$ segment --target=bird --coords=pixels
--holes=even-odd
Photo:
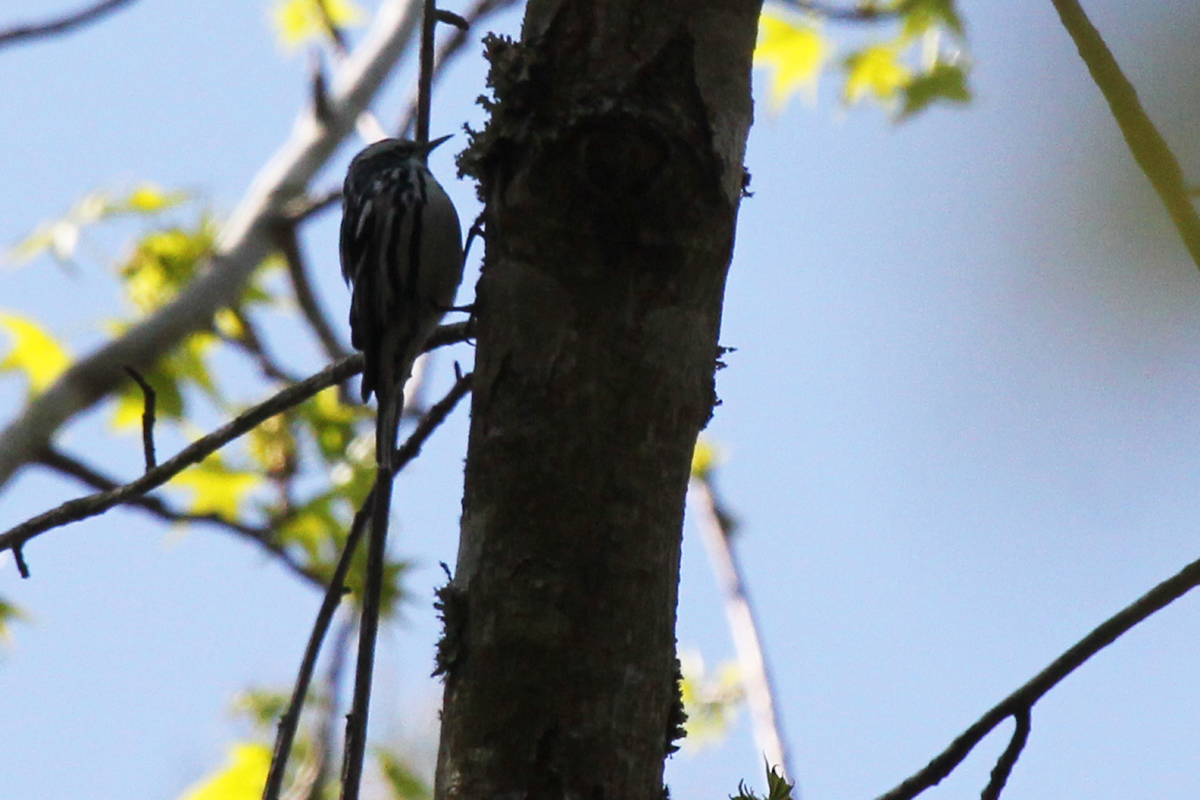
[[[451,137],[445,136],[423,144],[405,139],[385,139],[369,145],[351,160],[344,183],[339,246],[342,275],[353,292],[349,317],[352,345],[365,356],[361,393],[364,404],[374,392],[378,402],[376,433],[376,465],[392,471],[398,425],[402,411],[403,387],[427,341],[453,303],[463,272],[461,228],[454,204],[428,168],[426,159],[431,151]]]

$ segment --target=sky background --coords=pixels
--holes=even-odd
[[[805,800],[872,798],[917,770],[986,710],[1111,614],[1200,554],[1200,277],[1131,157],[1048,0],[962,4],[973,61],[975,100],[967,109],[936,108],[899,127],[877,108],[843,109],[836,80],[823,80],[817,102],[772,115],[761,101],[746,156],[755,194],[742,204],[721,340],[736,349],[717,379],[722,403],[708,432],[726,454],[718,485],[743,524],[737,545],[763,627],[796,774]],[[31,614],[0,654],[0,796],[6,800],[170,800],[222,762],[227,744],[247,732],[227,711],[238,690],[289,687],[320,598],[246,544],[208,528],[169,529],[136,512],[120,511],[44,535],[25,549],[34,577],[22,582],[8,556],[0,557],[0,595]],[[73,36],[0,50],[0,246],[9,247],[92,188],[126,189],[143,180],[194,191],[216,215],[227,215],[289,129],[307,93],[306,60],[276,46],[265,0],[145,1]],[[1085,665],[1034,708],[1031,737],[1004,798],[1200,797],[1200,597],[1185,597]],[[431,607],[440,561],[454,563],[467,419],[462,406],[396,484],[394,551],[417,561],[404,620],[384,633],[372,734],[429,753],[440,686],[428,678],[438,629]],[[1200,7],[1190,0],[1141,3],[1094,0],[1086,6],[1194,181],[1200,178]],[[80,355],[104,340],[102,321],[127,311],[108,265],[127,250],[137,223],[89,235],[73,272],[45,260],[0,269],[0,310],[35,316]],[[744,712],[721,746],[678,753],[667,766],[673,798],[726,798],[742,779],[762,788],[761,767]],[[678,640],[715,666],[733,652],[697,531],[686,529]],[[103,406],[61,432],[61,446],[128,478],[142,469],[137,435],[111,433]],[[435,99],[434,134],[482,122],[483,67],[477,46],[447,74]],[[78,486],[30,468],[0,492],[0,529],[81,493]],[[341,324],[349,303],[336,264],[336,214],[305,231],[323,303]],[[928,797],[976,797],[1010,730],[1010,722]],[[313,343],[274,327],[280,357],[302,372],[321,366]],[[6,0],[0,26],[77,8],[64,0]],[[385,124],[397,118],[412,72],[409,64],[376,106]],[[17,415],[26,390],[18,376],[0,376],[0,420]],[[447,184],[461,136],[435,154],[432,166]],[[357,144],[350,143],[316,184],[335,186]],[[464,220],[475,217],[473,186],[450,186]],[[509,13],[488,27],[516,32],[520,16]],[[440,358],[435,386],[444,386],[451,358]],[[247,368],[229,362],[233,393]],[[469,301],[475,273],[465,279],[459,301]]]

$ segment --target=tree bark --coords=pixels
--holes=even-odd
[[[485,210],[487,253],[477,292],[478,343],[460,550],[455,578],[440,594],[446,629],[437,660],[446,682],[436,798],[585,798],[589,800],[646,800],[663,797],[662,764],[681,732],[674,631],[683,511],[694,439],[711,415],[723,292],[745,178],[742,159],[751,116],[750,70],[761,0],[529,0],[521,42],[490,41],[492,118],[463,157],[463,169],[479,179]]]

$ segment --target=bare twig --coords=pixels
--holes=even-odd
[[[277,232],[278,243],[286,262],[289,276],[297,302],[302,312],[330,360],[336,360],[344,357],[349,354],[342,346],[318,303],[309,280],[307,268],[297,235],[295,224],[288,220],[280,222]]]
[[[382,485],[390,486],[390,481],[380,476],[355,517],[340,559],[331,579],[307,646],[289,706],[280,721],[272,764],[262,800],[277,800],[304,702],[322,642],[339,603],[351,559],[368,521],[379,511],[378,493]],[[418,455],[423,444],[442,423],[470,388],[470,375],[459,379],[443,399],[431,409],[398,451],[394,462],[396,470],[402,469]],[[331,664],[331,684],[335,683],[340,671],[340,657],[335,655],[336,670]],[[368,603],[367,590],[365,586],[363,603],[365,609]],[[331,685],[331,702],[336,702],[336,692]],[[378,605],[376,605],[376,624],[378,620]],[[364,635],[360,630],[360,642]]]
[[[988,783],[981,795],[981,800],[999,800],[1000,795],[1028,739],[1031,725],[1031,709],[1023,708],[1014,712],[1015,726],[1012,737],[1008,746],[1002,754],[992,772]]]
[[[1094,81],[1103,94],[1133,156],[1161,199],[1193,261],[1200,268],[1200,218],[1192,204],[1180,165],[1164,139],[1144,110],[1133,86],[1125,76],[1097,30],[1091,23],[1077,0],[1051,0],[1063,24],[1076,46]]]
[[[96,21],[106,14],[116,11],[122,6],[130,4],[133,0],[103,0],[84,9],[47,22],[14,26],[0,31],[0,47],[28,40],[62,34]]]
[[[340,203],[342,199],[342,192],[340,187],[314,196],[301,198],[289,206],[286,212],[286,218],[293,223],[299,223],[305,221],[315,215]]]
[[[341,29],[334,21],[327,5],[328,0],[316,0],[316,4],[332,43],[335,52],[340,58],[344,58],[348,53],[348,45],[344,33]]]
[[[329,583],[307,644],[289,705],[279,722],[274,753],[263,794],[263,800],[278,800],[291,749],[322,643],[343,596],[345,579],[363,531],[369,518],[368,510],[375,492],[374,488],[360,511],[356,513],[340,557]]]
[[[373,501],[374,509],[363,597],[362,617],[359,630],[359,645],[355,676],[355,686],[350,712],[347,717],[342,779],[342,800],[358,800],[364,761],[375,646],[379,621],[382,591],[382,579],[386,546],[387,521],[393,474],[381,465],[375,485]],[[428,434],[440,424],[470,389],[472,376],[468,374],[460,377],[444,398],[433,406],[391,461],[397,468],[415,458]]]
[[[416,142],[427,143],[429,139],[429,134],[431,103],[431,93],[434,69],[434,37],[437,21],[436,0],[424,0],[419,57],[418,93],[418,105],[416,127]]]
[[[147,471],[156,467],[156,457],[153,432],[156,415],[156,392],[139,372],[131,367],[126,366],[125,371],[139,386],[144,396],[144,408],[142,418],[142,435],[145,465]]]
[[[468,28],[455,24],[456,31],[439,48],[435,62],[431,84],[441,77],[446,67],[468,42],[469,29],[486,16],[516,4],[517,0],[477,0],[474,6],[461,18]],[[396,129],[401,136],[408,135],[416,122],[420,105],[419,89],[417,95],[411,97],[405,113]]]
[[[1072,672],[1127,631],[1200,584],[1200,558],[1184,567],[1180,572],[1156,586],[1137,600],[1102,623],[1033,678],[995,706],[955,739],[951,745],[921,770],[887,793],[877,800],[908,800],[935,785],[952,772],[981,740],[1007,718],[1029,710],[1044,695]]]
[[[223,340],[239,348],[252,358],[265,378],[288,384],[298,382],[302,378],[291,373],[281,366],[275,358],[268,352],[262,336],[258,333],[258,328],[242,308],[230,308],[241,329],[236,337],[218,333]]]
[[[340,383],[361,372],[363,364],[362,354],[355,354],[333,364],[316,374],[280,391],[267,400],[249,409],[224,426],[191,444],[174,457],[146,473],[139,479],[111,490],[70,501],[14,527],[0,535],[0,552],[11,549],[20,564],[24,562],[20,550],[27,541],[48,530],[96,515],[160,486],[187,467],[198,462],[267,419],[298,404],[325,388]],[[467,340],[471,336],[472,322],[463,322],[439,327],[425,344],[425,351]],[[44,447],[35,460],[40,459],[46,451]]]
[[[120,337],[73,364],[50,388],[38,395],[0,435],[0,485],[6,482],[22,465],[37,458],[57,429],[72,417],[107,396],[124,378],[123,365],[147,368],[192,332],[209,328],[216,310],[236,303],[248,278],[271,250],[270,225],[300,194],[350,130],[409,43],[418,24],[418,0],[384,0],[361,44],[338,69],[332,82],[330,97],[331,119],[318,121],[309,107],[302,111],[289,138],[262,169],[222,231],[216,254],[176,298]]]
[[[309,583],[324,586],[324,580],[314,572],[300,564],[275,539],[271,530],[248,525],[213,514],[199,514],[177,511],[155,496],[138,495],[125,499],[124,505],[141,509],[164,521],[174,523],[201,523],[217,527],[252,542],[268,552],[289,570]],[[75,458],[54,448],[49,448],[39,459],[40,464],[69,476],[94,489],[104,492],[120,489],[121,484]]]
[[[380,613],[383,577],[386,555],[386,538],[394,472],[380,462],[372,498],[371,533],[369,538],[365,578],[364,583],[353,696],[349,713],[346,718],[341,796],[342,800],[358,800],[365,758],[367,728],[375,649]]]
[[[754,613],[744,586],[739,566],[730,541],[729,515],[722,508],[708,476],[697,476],[691,481],[690,492],[694,505],[699,512],[698,523],[709,559],[723,595],[726,615],[738,655],[739,669],[751,715],[755,741],[767,762],[768,770],[777,766],[783,776],[796,781],[789,768],[787,747],[781,729],[778,711]]]
[[[330,771],[329,767],[334,755],[337,732],[337,722],[343,675],[352,636],[357,628],[352,617],[346,617],[337,632],[332,646],[333,650],[327,667],[327,676],[325,682],[325,690],[327,701],[319,726],[317,768],[313,783],[303,800],[320,800],[325,797]]]
[[[94,516],[162,485],[187,467],[200,462],[209,455],[272,416],[300,403],[323,389],[341,382],[362,370],[362,356],[355,355],[338,362],[307,379],[280,391],[266,401],[249,409],[217,430],[191,444],[174,457],[146,473],[139,479],[114,489],[70,501],[12,528],[0,535],[0,551],[19,548],[32,538],[50,529]]]

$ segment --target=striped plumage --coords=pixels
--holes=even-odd
[[[344,186],[340,247],[343,277],[354,287],[350,315],[353,346],[365,354],[361,396],[365,402],[373,392],[378,397],[377,460],[381,466],[390,466],[403,388],[414,361],[454,298],[462,276],[461,230],[454,206],[424,163],[429,152],[447,137],[422,145],[407,140],[387,139],[368,146],[351,161]]]

